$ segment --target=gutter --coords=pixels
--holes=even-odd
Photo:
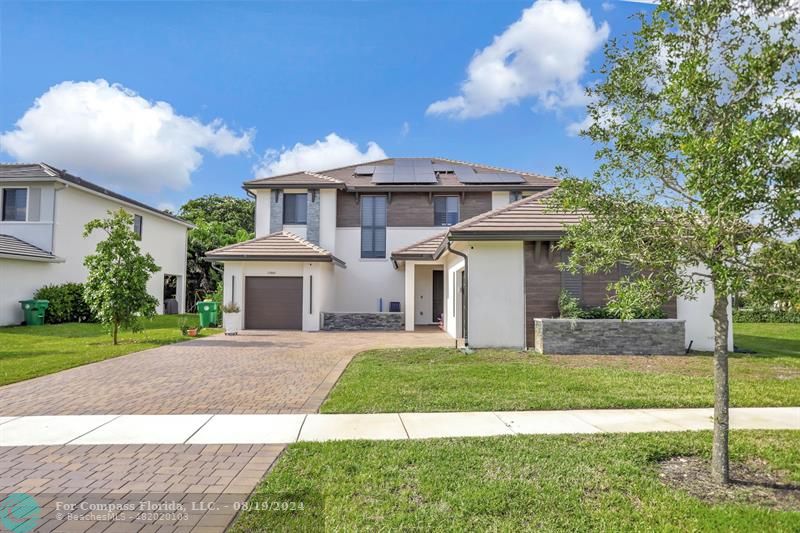
[[[447,250],[452,253],[463,258],[464,260],[464,280],[462,289],[463,293],[462,304],[462,327],[464,342],[464,349],[467,353],[471,353],[468,341],[468,281],[469,277],[468,262],[468,256],[464,253],[456,250],[452,248],[451,242],[448,238],[447,243]]]

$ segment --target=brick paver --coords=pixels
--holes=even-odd
[[[42,508],[35,532],[92,531],[222,531],[231,523],[240,507],[283,449],[278,445],[132,445],[128,446],[45,446],[0,448],[0,502],[11,492],[21,492],[32,496]]]
[[[416,346],[449,346],[454,342],[436,328],[413,332],[247,332],[234,337],[220,335],[148,350],[64,371],[0,388],[0,416],[90,414],[132,414],[315,413],[353,355],[368,348]]]

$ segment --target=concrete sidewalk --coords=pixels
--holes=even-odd
[[[301,441],[318,441],[352,439],[389,440],[531,434],[611,433],[707,430],[712,428],[712,408],[695,409],[626,409],[547,411],[360,414],[284,414],[104,415],[81,415],[0,417],[0,446],[175,444],[286,444]],[[800,429],[800,407],[779,408],[731,408],[731,429]]]

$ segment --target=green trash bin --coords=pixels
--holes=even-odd
[[[24,318],[26,325],[43,325],[44,323],[45,312],[49,304],[49,300],[41,300],[31,299],[29,300],[23,300],[18,303],[20,303],[24,314]]]
[[[200,327],[208,327],[213,324],[218,324],[218,306],[217,302],[209,301],[203,301],[198,304],[199,323]]]

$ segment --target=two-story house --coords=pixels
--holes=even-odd
[[[209,252],[206,259],[224,264],[224,299],[241,307],[241,329],[295,329],[300,330],[378,328],[412,330],[419,325],[440,324],[453,338],[463,338],[473,346],[532,347],[533,318],[558,316],[557,300],[562,288],[571,292],[586,305],[604,304],[607,284],[621,273],[589,276],[571,275],[556,269],[561,255],[554,247],[565,225],[575,221],[575,215],[546,212],[540,199],[559,184],[556,178],[439,158],[395,158],[317,172],[301,172],[246,181],[243,188],[256,199],[256,239]],[[693,303],[679,300],[664,307],[669,318],[697,312]],[[710,338],[714,329],[700,329],[701,336]],[[706,345],[692,333],[696,348]]]
[[[0,164],[0,285],[0,325],[19,324],[23,319],[19,300],[30,299],[36,290],[44,285],[85,281],[86,270],[83,264],[84,257],[94,252],[102,235],[97,231],[87,238],[83,237],[84,225],[92,219],[105,218],[109,210],[124,209],[134,216],[134,230],[139,234],[141,251],[150,253],[161,270],[148,281],[148,292],[159,300],[158,312],[164,312],[164,299],[177,300],[177,310],[182,313],[185,297],[187,231],[192,225],[179,218],[96,185],[88,181],[43,163],[35,164]]]

